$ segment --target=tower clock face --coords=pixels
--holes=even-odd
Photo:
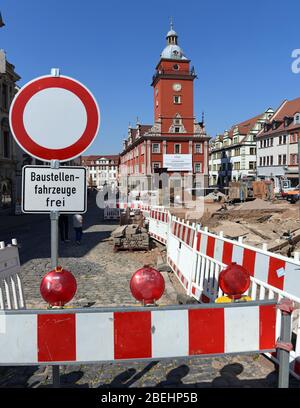
[[[173,86],[173,90],[176,91],[180,91],[181,89],[181,84],[177,83],[174,83]]]

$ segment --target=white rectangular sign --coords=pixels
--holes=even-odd
[[[164,154],[163,157],[163,167],[168,169],[168,171],[193,171],[192,166],[192,154]]]
[[[52,211],[58,211],[62,213],[82,213],[86,212],[87,193],[86,182],[86,169],[83,167],[77,167],[63,166],[57,169],[46,166],[24,166],[22,173],[22,211],[25,213],[48,213]]]

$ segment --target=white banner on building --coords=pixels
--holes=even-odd
[[[163,167],[168,169],[168,171],[192,171],[192,154],[166,154],[164,155],[163,156]]]

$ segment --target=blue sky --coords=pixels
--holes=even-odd
[[[16,66],[16,71],[22,76],[21,85],[34,78],[49,73],[51,67],[60,67],[62,74],[74,77],[91,89],[99,103],[101,114],[101,125],[98,137],[87,153],[94,154],[112,154],[120,151],[129,122],[135,125],[137,115],[141,122],[147,124],[153,123],[153,95],[150,83],[161,52],[165,45],[165,35],[169,28],[170,15],[174,20],[174,27],[179,36],[179,43],[195,68],[199,78],[195,82],[195,113],[199,121],[204,110],[207,131],[212,136],[237,123],[257,114],[270,107],[276,108],[284,98],[291,99],[300,96],[300,75],[291,72],[292,50],[300,47],[299,24],[300,0],[273,1],[269,0],[244,2],[233,0],[200,1],[196,0],[183,1],[155,0],[149,1],[123,0],[53,0],[49,1],[33,0],[1,0],[0,7],[6,26],[0,30],[0,47],[6,50],[8,60]]]

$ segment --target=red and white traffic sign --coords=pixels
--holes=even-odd
[[[15,97],[10,109],[10,127],[16,141],[22,149],[32,156],[43,161],[57,160],[62,161],[67,161],[79,156],[91,145],[97,134],[100,122],[100,115],[97,103],[93,95],[83,84],[69,77],[48,75],[34,79],[22,87]]]

